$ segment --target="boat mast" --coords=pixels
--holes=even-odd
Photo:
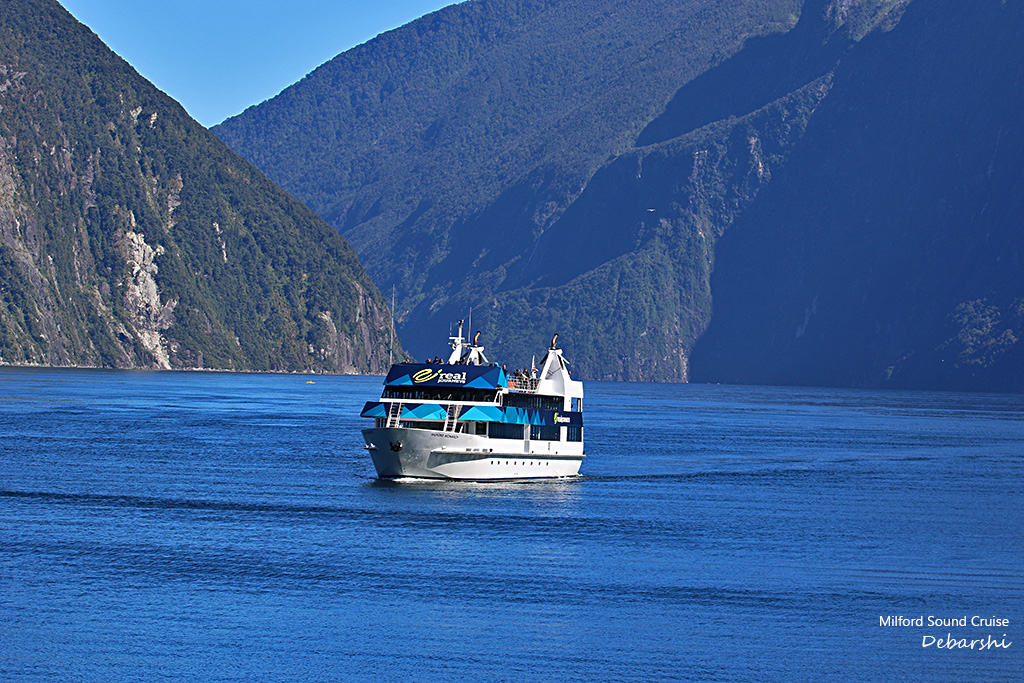
[[[453,350],[448,361],[449,364],[455,364],[461,359],[464,345],[463,328],[463,320],[458,320],[458,335],[450,337],[450,345]]]

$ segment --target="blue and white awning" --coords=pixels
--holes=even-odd
[[[436,404],[408,404],[403,407],[401,415],[402,418],[426,420],[445,420],[449,415],[443,406]]]
[[[458,419],[462,421],[500,422],[504,422],[504,415],[501,407],[495,406],[471,406],[460,415]]]
[[[516,407],[502,407],[490,405],[473,405],[462,408],[458,421],[472,421],[541,426],[583,426],[582,412],[535,410]],[[449,415],[444,405],[429,403],[416,404],[406,403],[402,405],[401,419],[410,419],[439,421],[448,419]],[[383,418],[389,415],[389,402],[367,402],[361,413],[361,417],[374,418]]]
[[[373,418],[384,417],[388,416],[388,405],[380,402],[369,401],[365,404],[360,416]]]

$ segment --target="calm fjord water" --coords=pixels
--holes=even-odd
[[[377,482],[359,436],[361,404],[379,395],[380,378],[286,376],[0,369],[0,679],[7,681],[201,680],[206,681],[812,681],[1015,681],[1024,673],[1024,529],[1024,397],[719,386],[588,383],[584,475],[569,481],[501,484]],[[921,647],[926,637],[946,637],[1013,643],[988,650]],[[967,625],[881,626],[885,616],[967,620]],[[975,617],[1010,620],[1006,626],[971,626]]]

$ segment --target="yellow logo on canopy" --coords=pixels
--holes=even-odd
[[[416,383],[421,383],[429,381],[436,378],[440,375],[441,370],[433,370],[428,368],[419,371],[412,376],[413,381]]]

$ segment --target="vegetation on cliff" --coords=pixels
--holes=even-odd
[[[380,371],[387,360],[390,319],[385,303],[347,243],[309,209],[277,187],[106,48],[99,39],[52,0],[9,0],[0,14],[0,360],[5,363],[100,366],[356,372]]]
[[[685,349],[706,322],[707,310],[689,314],[689,273],[706,278],[709,264],[676,264],[670,250],[700,254],[701,247],[670,244],[668,235],[642,249],[661,227],[642,207],[628,217],[646,225],[624,225],[615,219],[645,201],[624,190],[613,195],[625,204],[587,226],[580,238],[556,243],[546,236],[559,232],[562,220],[580,222],[585,210],[569,210],[583,198],[597,206],[591,184],[599,170],[623,155],[636,155],[635,139],[681,86],[738,52],[751,37],[787,32],[798,21],[800,1],[751,2],[747,0],[590,0],[576,4],[550,0],[475,0],[436,12],[337,57],[276,97],[212,129],[219,136],[334,225],[354,245],[381,290],[397,289],[400,330],[413,355],[432,356],[451,321],[471,315],[496,357],[526,361],[558,331],[583,376],[680,380],[686,377]],[[533,261],[562,264],[605,243],[609,248],[592,256],[575,285],[534,283]],[[716,151],[747,151],[732,122],[717,126]],[[746,159],[721,161],[729,178]],[[643,370],[628,360],[643,357]],[[677,185],[666,177],[660,187]],[[638,230],[646,241],[634,244]]]

